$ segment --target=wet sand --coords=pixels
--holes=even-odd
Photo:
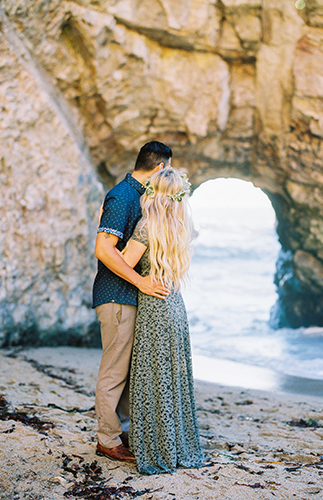
[[[189,500],[226,499],[230,500],[267,499],[305,500],[323,498],[323,398],[308,395],[232,387],[196,380],[195,386],[202,445],[206,458],[206,466],[194,470],[180,469],[176,473],[151,476],[139,476],[135,466],[112,461],[95,455],[96,438],[95,433],[94,392],[101,351],[97,349],[67,348],[49,348],[6,350],[0,351],[1,372],[0,377],[0,414],[0,498],[8,500],[52,500],[68,498],[113,499],[126,498]]]
[[[279,373],[267,368],[253,366],[233,361],[222,359],[218,359],[195,354],[193,357],[194,375],[196,379],[215,383],[227,386],[239,386],[250,389],[255,389],[266,390],[272,392],[283,392],[296,394],[304,396],[312,396],[323,397],[323,380],[315,379],[311,379]]]

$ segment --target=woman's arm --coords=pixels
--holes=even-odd
[[[122,255],[126,263],[132,268],[134,268],[139,261],[142,256],[147,248],[144,244],[135,240],[131,238],[128,243],[124,250],[122,251]]]
[[[134,285],[143,293],[163,299],[169,295],[169,290],[160,283],[152,281],[150,276],[142,277],[133,269],[131,265],[127,263],[116,247],[118,240],[117,236],[107,233],[100,233],[97,234],[95,253],[95,257],[99,259],[105,266],[117,275]],[[143,244],[134,241],[134,243],[138,243],[142,248],[141,255],[137,257],[137,263],[144,252],[146,248]],[[130,260],[130,253],[127,258]],[[133,257],[130,262],[134,261]]]

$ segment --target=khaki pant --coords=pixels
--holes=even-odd
[[[97,380],[95,405],[98,424],[97,431],[98,440],[105,447],[112,448],[121,444],[120,434],[129,430],[129,371],[132,349],[137,307],[133,305],[125,305],[114,303],[107,303],[96,307],[96,313],[101,326],[101,335],[103,352]]]

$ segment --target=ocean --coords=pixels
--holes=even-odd
[[[323,394],[323,327],[272,329],[269,324],[270,311],[277,299],[274,282],[275,265],[280,248],[275,228],[275,215],[269,199],[259,188],[255,188],[251,183],[234,179],[218,179],[205,183],[195,191],[190,201],[197,236],[194,241],[194,248],[189,282],[182,291],[188,312],[193,355],[194,377],[204,380],[231,385],[268,390],[282,390],[310,394]]]

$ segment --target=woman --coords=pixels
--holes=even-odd
[[[139,261],[143,277],[150,274],[152,278],[160,280],[171,289],[170,295],[163,300],[139,292],[130,381],[130,426],[129,437],[130,447],[135,456],[139,472],[149,474],[174,471],[178,467],[194,468],[203,465],[204,461],[200,445],[194,393],[188,322],[184,303],[179,290],[180,283],[187,273],[190,261],[189,247],[192,237],[192,225],[187,209],[187,199],[191,188],[186,176],[171,168],[166,168],[154,174],[146,183],[146,193],[142,196],[141,203],[143,216],[137,225],[133,235],[123,253],[125,261],[133,268]]]

